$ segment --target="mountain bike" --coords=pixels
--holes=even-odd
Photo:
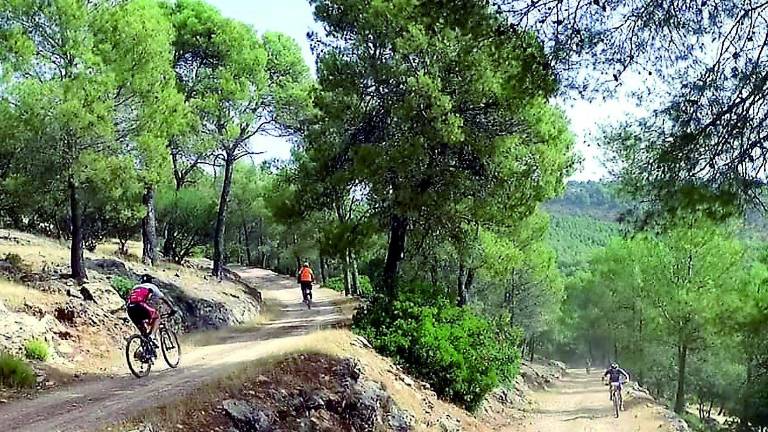
[[[307,308],[311,310],[312,302],[312,290],[311,285],[308,289],[303,286],[301,288],[302,292],[303,302],[307,307]]]
[[[139,379],[148,375],[157,357],[156,344],[150,337],[137,333],[128,338],[126,344],[126,359],[130,370],[133,375]],[[159,348],[166,363],[170,368],[177,368],[180,362],[181,353],[181,349],[176,332],[166,325],[165,319],[173,314],[163,314],[157,331],[157,336],[160,342]]]
[[[624,382],[611,382],[607,385],[611,386],[610,394],[610,398],[613,404],[615,416],[617,419],[619,416],[619,411],[623,409],[623,404],[622,389]]]

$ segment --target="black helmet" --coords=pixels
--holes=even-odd
[[[153,279],[152,275],[148,274],[142,274],[140,278],[140,283],[150,283],[154,280]]]

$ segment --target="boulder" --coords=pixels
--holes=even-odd
[[[15,273],[15,269],[13,265],[7,261],[3,260],[0,260],[0,273],[11,274]]]
[[[438,424],[440,432],[461,432],[462,430],[460,422],[455,418],[447,414],[446,414],[438,420]]]
[[[268,410],[263,410],[255,407],[243,400],[228,399],[222,402],[222,406],[224,410],[234,423],[237,429],[244,432],[268,432],[274,430],[273,425],[274,413]]]
[[[79,292],[84,300],[92,301],[98,305],[103,309],[110,312],[117,311],[123,309],[125,302],[115,290],[106,282],[89,282],[80,287]]]
[[[94,259],[87,262],[88,267],[98,270],[103,273],[111,275],[120,275],[126,277],[132,277],[132,273],[123,262],[115,259]]]

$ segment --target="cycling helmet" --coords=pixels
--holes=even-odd
[[[611,369],[617,369],[619,367],[617,363],[612,363],[611,365]]]
[[[308,262],[304,262],[303,265],[303,267],[309,267],[309,263]]]
[[[150,283],[153,281],[153,277],[149,274],[143,274],[140,278],[140,283]]]

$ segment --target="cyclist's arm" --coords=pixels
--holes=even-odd
[[[621,369],[619,369],[620,373],[624,375],[625,376],[627,381],[630,381],[630,376],[625,370]]]
[[[177,312],[177,311],[174,305],[170,302],[168,298],[157,286],[153,285],[152,284],[151,290],[153,291],[153,295],[157,297],[160,300],[167,305],[168,308],[175,313]]]
[[[171,310],[175,312],[177,311],[174,305],[169,301],[167,297],[163,296],[161,299]]]

